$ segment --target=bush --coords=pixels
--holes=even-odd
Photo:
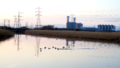
[[[75,31],[79,31],[81,30],[77,28],[76,30],[75,28]]]

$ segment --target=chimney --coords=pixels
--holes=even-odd
[[[67,22],[69,22],[69,16],[67,16]]]
[[[76,22],[76,18],[74,18],[74,22]]]

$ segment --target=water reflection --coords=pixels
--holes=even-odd
[[[36,37],[36,53],[35,54],[38,58],[39,54],[39,48],[40,48],[40,52],[42,52],[42,48],[39,47],[40,45],[40,37]]]
[[[118,44],[113,44],[97,42],[80,41],[61,39],[56,39],[58,40],[51,38],[43,37],[39,37],[20,35],[15,35],[13,39],[8,40],[1,44],[1,42],[0,45],[1,45],[0,48],[0,68],[34,68],[32,67],[39,68],[76,68],[118,68],[116,67],[120,68],[120,64],[119,66],[120,60],[119,62],[120,56],[120,45]],[[17,45],[17,50],[19,50],[19,52],[16,51],[16,46],[14,46],[14,44]]]
[[[20,39],[20,35],[19,34],[15,34],[14,37],[14,41],[16,46],[17,44],[17,49],[19,52],[20,47],[19,49]]]

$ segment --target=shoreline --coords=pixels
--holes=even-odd
[[[12,37],[13,35],[14,37],[14,33],[13,32],[8,30],[0,29],[0,41],[3,41]]]
[[[58,37],[63,38],[68,38],[82,40],[80,39],[91,40],[95,40],[100,41],[98,40],[103,41],[109,41],[116,42],[120,42],[120,32],[95,32],[81,31],[65,31],[51,30],[27,30],[26,29],[25,34],[32,35],[41,36],[56,37],[60,38]]]

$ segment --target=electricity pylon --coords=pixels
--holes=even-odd
[[[18,12],[18,20],[17,27],[19,28],[21,26],[20,21],[22,19],[19,19],[23,16],[20,16],[21,12],[19,10]]]
[[[6,20],[8,23],[8,27],[10,27],[10,19],[4,19],[4,28],[6,25]]]
[[[74,22],[74,16],[76,16],[72,14],[71,17],[71,22]]]
[[[17,27],[17,16],[15,14],[14,18],[15,16],[14,21],[14,27]]]
[[[22,20],[19,18],[23,17],[20,15],[21,13],[22,12],[18,11],[18,16],[15,15],[14,18],[15,16],[14,21],[14,26],[18,28],[21,26],[20,21]]]
[[[40,18],[41,14],[40,16],[40,9],[42,8],[38,7],[36,13],[37,11],[36,17],[37,15],[37,22],[36,26],[38,29],[41,24]]]

